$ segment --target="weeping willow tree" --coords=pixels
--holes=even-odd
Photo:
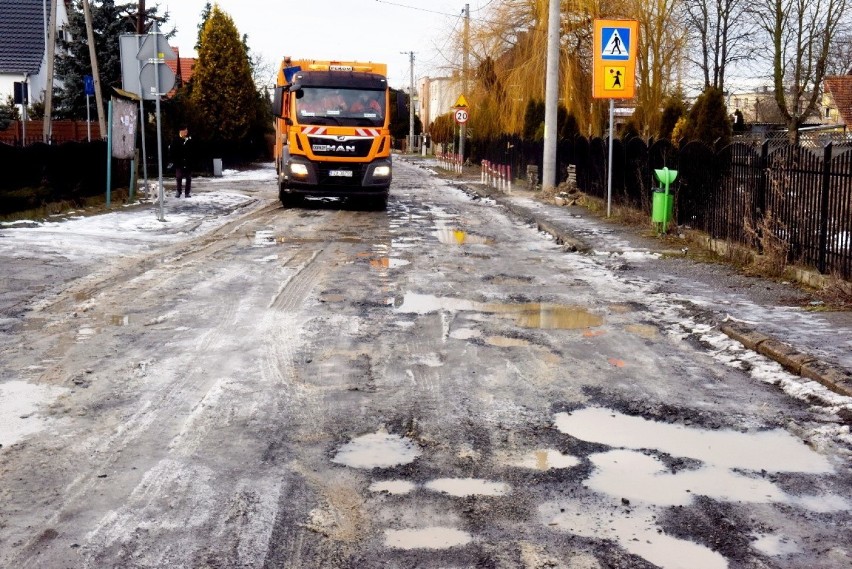
[[[639,21],[639,38],[637,56],[637,88],[635,122],[640,126],[644,135],[658,135],[661,126],[662,110],[666,98],[680,89],[677,62],[682,61],[682,55],[686,40],[685,27],[679,24],[675,16],[678,0],[629,0],[630,13]]]
[[[626,18],[640,20],[640,37],[637,59],[637,93],[636,104],[642,129],[653,134],[658,130],[663,100],[679,86],[671,81],[683,42],[682,34],[672,32],[683,28],[673,22],[674,3],[681,0],[561,0],[559,102],[576,121],[581,134],[600,135],[606,130],[608,101],[592,99],[593,20],[597,18]],[[524,125],[524,113],[530,100],[544,100],[546,71],[548,0],[504,0],[491,5],[487,13],[479,15],[472,20],[468,50],[473,61],[466,95],[471,105],[470,131],[478,138],[503,133],[520,133]],[[453,39],[458,61],[462,60],[465,45],[462,31],[458,31]],[[458,63],[454,69],[461,78],[462,65]]]

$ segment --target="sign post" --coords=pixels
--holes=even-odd
[[[86,98],[87,122],[87,141],[91,142],[91,128],[90,105],[90,96],[95,94],[93,76],[89,75],[84,75],[83,78],[84,90]]]
[[[594,19],[593,49],[594,53],[593,74],[593,98],[606,98],[610,99],[609,116],[609,137],[607,207],[607,217],[611,217],[613,143],[615,131],[614,118],[614,99],[633,99],[635,92],[635,73],[638,38],[638,20],[616,20]]]
[[[458,98],[454,106],[454,114],[456,123],[460,125],[459,132],[459,146],[458,151],[460,162],[463,166],[464,162],[464,152],[466,133],[466,123],[469,117],[468,108],[468,104],[464,95],[462,93]]]
[[[169,67],[164,64],[165,60],[173,60],[177,58],[169,45],[164,35],[160,33],[158,25],[155,20],[152,31],[146,36],[136,56],[139,61],[147,62],[142,68],[140,75],[140,91],[143,99],[154,99],[156,103],[155,111],[156,117],[158,157],[158,192],[159,210],[158,221],[165,221],[164,214],[164,193],[162,163],[163,163],[160,102],[161,96],[173,88],[175,81],[175,76]]]

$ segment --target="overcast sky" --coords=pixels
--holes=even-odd
[[[219,7],[232,17],[240,34],[248,34],[249,47],[260,54],[276,67],[285,54],[297,59],[352,59],[387,63],[390,85],[397,88],[408,87],[410,80],[409,51],[415,51],[415,80],[423,75],[438,76],[445,74],[441,69],[453,55],[449,38],[454,29],[461,31],[464,25],[462,14],[466,3],[470,5],[471,17],[483,14],[482,9],[495,0],[313,0],[298,3],[286,0],[218,0]],[[178,35],[169,42],[180,48],[181,55],[192,56],[197,37],[197,25],[206,0],[149,0],[148,5],[159,3],[161,9],[169,8],[171,25],[177,27]]]

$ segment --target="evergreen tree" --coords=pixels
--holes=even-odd
[[[390,89],[390,104],[392,111],[389,129],[391,137],[397,139],[404,139],[408,137],[410,132],[410,99],[409,94],[401,90]],[[422,132],[422,123],[419,116],[415,114],[414,121],[414,134],[417,135]]]
[[[239,155],[244,156],[245,144],[251,140],[252,126],[256,124],[260,110],[260,100],[252,78],[251,68],[246,50],[232,18],[215,4],[202,31],[197,61],[194,71],[189,99],[196,122],[194,126],[196,136],[209,143],[218,151],[230,154],[240,148]]]
[[[724,146],[730,142],[732,134],[732,128],[730,119],[727,114],[723,93],[719,89],[709,86],[697,99],[688,115],[687,127],[684,133],[688,141],[695,140],[700,140],[712,146],[717,145]]]
[[[12,109],[7,105],[2,105],[0,108],[0,131],[6,130],[14,119]]]
[[[446,113],[437,117],[430,126],[430,131],[429,131],[431,138],[434,143],[447,144],[453,141],[454,136],[455,124],[454,113]]]
[[[524,119],[522,137],[526,140],[536,140],[540,132],[543,136],[543,130],[542,126],[545,120],[545,102],[532,99],[527,102],[527,104],[524,115]]]
[[[673,130],[679,119],[687,114],[687,106],[683,99],[682,94],[678,93],[667,98],[663,110],[661,120],[659,133],[658,134],[659,138],[671,139]]]
[[[59,118],[86,119],[86,100],[83,83],[83,76],[92,74],[85,18],[80,0],[76,0],[69,9],[67,29],[69,40],[59,39],[55,74],[61,86],[56,88],[54,102],[54,117]],[[119,41],[119,35],[127,33],[135,33],[135,14],[138,7],[135,2],[117,4],[114,0],[91,1],[93,32],[100,76],[101,91],[107,101],[112,87],[121,87],[122,82]],[[157,6],[145,10],[148,19],[156,18],[165,23],[169,16],[157,17]]]

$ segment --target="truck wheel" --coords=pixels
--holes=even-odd
[[[302,204],[302,197],[298,194],[286,192],[282,189],[279,190],[279,199],[281,203],[284,208],[290,208],[297,207]]]
[[[368,209],[374,211],[383,211],[387,209],[388,198],[387,194],[380,196],[375,196],[368,198],[366,204]]]

